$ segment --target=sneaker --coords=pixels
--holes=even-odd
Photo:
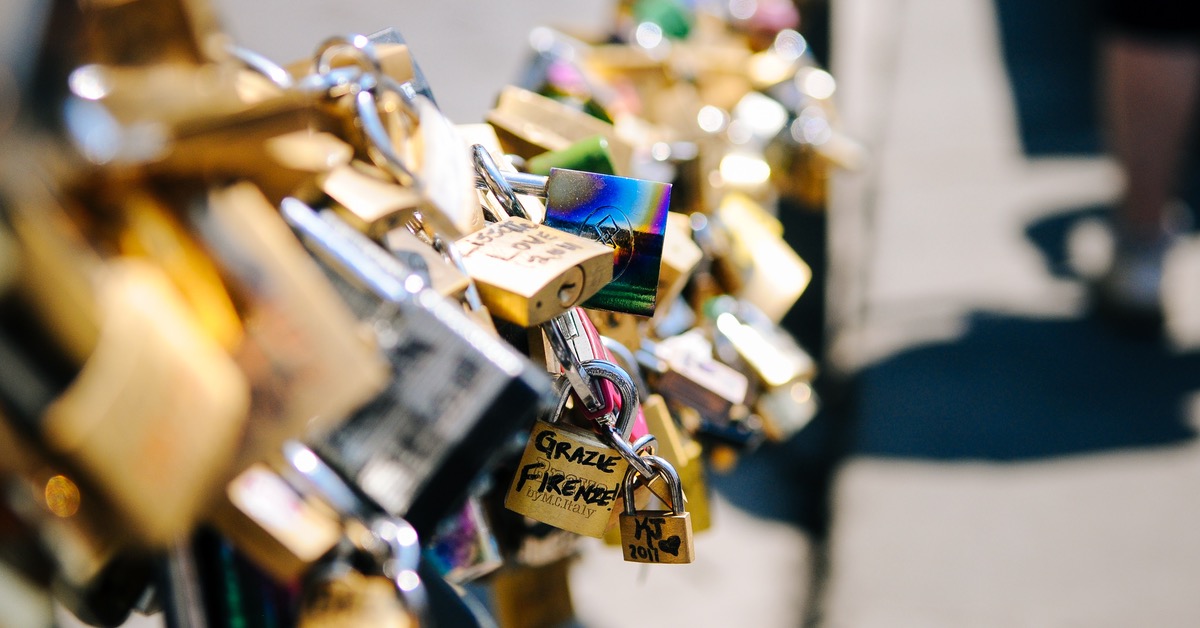
[[[1163,313],[1162,282],[1165,258],[1173,245],[1180,240],[1188,225],[1179,217],[1186,214],[1186,207],[1168,207],[1162,236],[1152,243],[1136,243],[1117,238],[1111,264],[1108,269],[1093,285],[1094,298],[1098,313],[1123,330],[1141,336],[1162,334],[1164,320]]]

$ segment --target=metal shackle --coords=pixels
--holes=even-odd
[[[516,216],[528,220],[530,216],[512,187],[505,178],[495,161],[485,147],[480,144],[474,144],[471,148],[473,162],[477,174],[500,203],[504,210],[511,216]]]
[[[664,476],[670,492],[671,504],[671,515],[685,514],[685,502],[682,484],[677,471],[667,460],[657,456],[650,455],[641,457],[650,468],[654,469],[655,475],[661,474]],[[632,465],[627,469],[623,482],[624,513],[630,515],[636,514],[636,506],[634,502],[634,481],[639,474]],[[647,477],[645,481],[647,485],[654,477]]]
[[[637,391],[631,378],[623,369],[608,361],[594,359],[581,362],[581,370],[585,376],[605,379],[613,384],[621,398],[621,407],[616,416],[614,427],[623,438],[628,439],[633,426],[639,401]],[[552,410],[548,422],[552,423],[564,413],[572,388],[565,375],[555,380],[555,391],[559,400]]]

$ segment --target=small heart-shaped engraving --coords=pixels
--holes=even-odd
[[[659,549],[672,555],[673,556],[678,556],[681,543],[681,538],[677,535],[675,535],[662,540],[658,544]]]

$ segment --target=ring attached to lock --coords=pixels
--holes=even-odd
[[[632,429],[639,400],[637,392],[632,380],[627,373],[614,364],[603,360],[588,360],[580,363],[580,372],[589,379],[594,377],[606,380],[612,383],[616,389],[621,401],[621,406],[616,412],[616,417],[603,425],[617,435],[617,440],[621,440],[627,448],[631,445],[626,441]],[[573,388],[564,376],[555,383],[558,402],[553,409],[553,415],[560,415],[564,410]]]

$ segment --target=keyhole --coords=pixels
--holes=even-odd
[[[557,297],[561,307],[569,307],[575,304],[579,300],[582,295],[584,287],[584,277],[582,271],[577,265],[564,275],[557,291]]]
[[[574,300],[574,295],[578,292],[576,283],[571,282],[569,283],[564,283],[560,288],[558,294],[558,299],[563,306],[569,306]]]

